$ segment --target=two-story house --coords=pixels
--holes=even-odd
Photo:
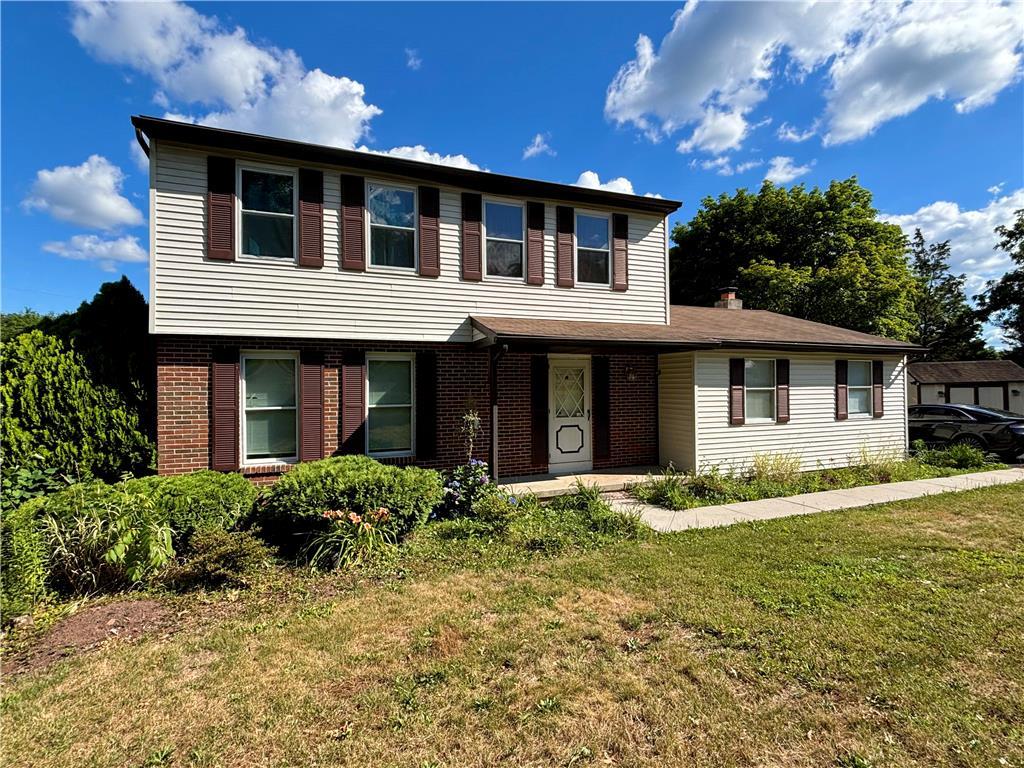
[[[364,453],[386,460],[446,469],[464,461],[463,416],[474,410],[482,420],[475,451],[501,477],[673,462],[677,468],[746,466],[756,453],[799,453],[805,466],[846,464],[868,452],[906,450],[905,357],[912,345],[761,311],[744,310],[729,292],[713,307],[670,307],[668,283],[668,220],[679,202],[480,172],[145,117],[132,118],[150,162],[150,330],[157,338],[159,471],[239,470],[257,480],[273,478],[294,463],[339,453]]]

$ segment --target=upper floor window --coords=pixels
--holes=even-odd
[[[577,251],[576,282],[608,285],[610,281],[610,247],[609,218],[605,216],[576,214],[576,241]]]
[[[416,217],[415,194],[413,189],[370,183],[367,186],[367,208],[369,216],[370,264],[376,266],[415,268],[416,252],[415,238],[416,232]]]
[[[523,215],[523,206],[496,202],[486,202],[484,208],[486,243],[486,266],[488,275],[519,278],[523,277],[524,229]]]
[[[872,361],[858,361],[850,360],[848,364],[848,385],[847,389],[848,411],[849,415],[872,415]]]
[[[745,412],[747,420],[775,420],[775,413],[776,395],[775,391],[776,383],[775,361],[747,359],[745,363]]]
[[[243,409],[242,425],[245,462],[291,461],[297,458],[297,359],[293,353],[258,353],[247,353],[242,356],[241,392]]]
[[[242,169],[240,173],[241,199],[241,253],[246,255],[294,259],[295,247],[294,227],[295,195],[296,188],[294,175],[256,170]]]

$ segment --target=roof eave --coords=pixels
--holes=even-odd
[[[906,344],[828,342],[763,341],[730,339],[721,341],[721,347],[725,349],[762,349],[808,351],[843,352],[872,352],[905,355],[927,351],[927,348]]]
[[[679,209],[681,202],[668,199],[633,195],[440,165],[356,150],[349,150],[139,115],[130,118],[136,129],[150,138],[215,149],[240,151],[326,165],[337,165],[362,171],[384,173],[487,193],[557,200],[656,214],[666,216]]]

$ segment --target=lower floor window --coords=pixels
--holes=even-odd
[[[241,391],[244,411],[243,425],[245,461],[292,460],[297,457],[297,414],[296,359],[294,355],[275,353],[252,353],[243,355]]]
[[[847,391],[848,411],[849,415],[870,415],[872,411],[872,361],[856,361],[850,360],[848,364],[848,387]]]
[[[369,454],[411,455],[414,451],[414,358],[410,355],[394,355],[372,354],[367,357],[368,412],[367,417],[367,446]]]
[[[747,419],[756,420],[773,420],[775,416],[775,360],[755,360],[747,359],[745,363],[745,410]]]

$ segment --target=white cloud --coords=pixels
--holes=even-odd
[[[586,170],[580,174],[574,185],[587,188],[597,189],[628,194],[635,194],[631,181],[624,177],[614,178],[602,183],[597,173],[590,170]]]
[[[356,147],[360,151],[396,157],[412,160],[472,170],[484,171],[488,170],[473,162],[466,156],[462,154],[448,155],[428,151],[422,144],[413,146],[402,146],[380,151],[364,146]]]
[[[989,103],[1021,75],[1019,5],[995,2],[921,3],[862,2],[718,3],[703,4],[690,0],[674,16],[672,26],[657,48],[647,35],[637,37],[635,58],[621,67],[607,89],[605,115],[619,125],[632,124],[654,141],[690,125],[693,132],[678,145],[681,152],[701,150],[717,153],[738,147],[750,132],[749,114],[765,100],[774,81],[782,76],[798,83],[825,81],[825,143],[838,143],[866,136],[887,120],[910,113],[930,99],[954,98],[957,111],[966,112]],[[805,132],[780,130],[780,138],[802,137]],[[810,79],[806,76],[821,69],[826,77]]]
[[[134,137],[129,141],[129,153],[133,162],[139,170],[148,173],[149,165],[149,159],[139,143]]]
[[[422,60],[417,49],[407,48],[405,49],[406,59],[406,64],[408,68],[415,71],[420,69],[422,65]]]
[[[765,179],[776,184],[785,184],[791,181],[810,172],[813,162],[805,165],[797,165],[792,157],[782,156],[775,156],[769,162],[769,168],[765,175]]]
[[[764,160],[750,160],[734,164],[727,156],[718,156],[718,157],[706,159],[702,161],[693,160],[690,164],[691,168],[699,167],[704,170],[714,170],[718,175],[725,176],[731,176],[742,173],[763,165]]]
[[[532,141],[523,151],[522,158],[525,160],[543,154],[554,156],[558,153],[547,144],[551,134],[538,133],[534,137]]]
[[[118,263],[141,263],[147,261],[147,253],[135,236],[126,236],[114,239],[107,239],[94,235],[78,234],[66,241],[52,241],[44,243],[43,250],[73,260],[95,261],[104,271],[111,272],[116,271]]]
[[[75,6],[72,15],[72,33],[96,59],[133,68],[151,77],[159,87],[155,101],[169,104],[169,98],[187,105],[201,105],[208,110],[186,115],[189,110],[172,111],[167,117],[222,127],[350,148],[367,133],[369,122],[382,111],[366,101],[364,85],[349,78],[330,75],[319,69],[308,70],[294,51],[258,45],[249,40],[244,28],[225,29],[215,17],[205,16],[180,2],[164,3],[82,3]]]
[[[143,223],[143,215],[121,192],[125,174],[101,155],[92,155],[79,166],[59,166],[53,169],[38,171],[29,196],[21,204],[26,211],[39,210],[45,211],[60,220],[105,230],[109,230],[124,226],[136,226]]]
[[[1005,185],[1005,180],[986,189],[986,191],[993,196],[997,196],[1001,194],[1002,190]]]
[[[956,202],[938,201],[922,207],[913,213],[894,215],[882,214],[879,218],[899,225],[908,236],[912,236],[916,228],[920,228],[927,242],[939,242],[950,240],[952,270],[956,273],[964,273],[968,276],[967,291],[970,296],[983,290],[986,281],[1000,277],[1011,265],[1011,259],[1003,251],[994,249],[999,239],[994,230],[997,225],[1011,226],[1015,210],[1024,208],[1024,187],[991,201],[982,208],[963,210]]]
[[[777,137],[783,141],[795,143],[801,143],[813,137],[817,132],[817,124],[813,125],[804,131],[801,131],[796,128],[785,121],[779,128],[777,132]]]

